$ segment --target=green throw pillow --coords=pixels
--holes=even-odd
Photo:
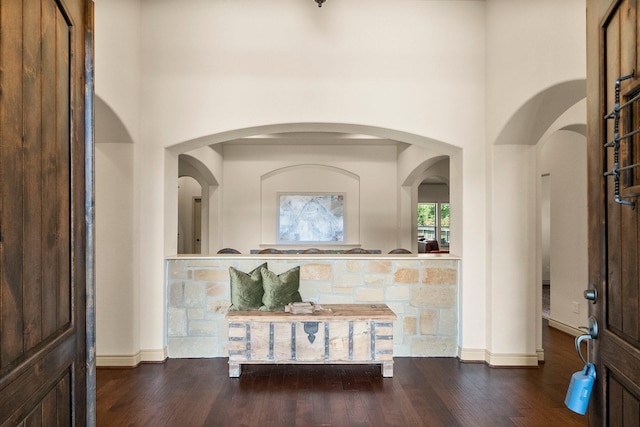
[[[266,266],[261,268],[262,281],[264,292],[262,299],[263,306],[259,310],[266,311],[284,311],[284,307],[291,302],[301,302],[302,298],[299,292],[299,287],[300,267],[298,266],[278,275],[269,270]]]
[[[263,288],[261,270],[263,268],[267,268],[267,263],[264,263],[248,273],[243,272],[238,270],[233,267],[229,267],[231,291],[231,304],[229,311],[234,311],[258,309],[262,306],[262,300],[264,292]]]

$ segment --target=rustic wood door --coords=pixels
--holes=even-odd
[[[598,323],[598,337],[590,342],[591,358],[596,362],[597,378],[589,410],[590,425],[637,426],[640,422],[640,197],[640,169],[632,166],[640,162],[640,138],[633,130],[640,128],[640,101],[633,98],[640,93],[640,58],[638,54],[639,19],[636,0],[589,0],[587,12],[588,86],[589,201],[589,289],[598,291],[589,313]],[[618,97],[620,108],[615,108]],[[616,85],[620,91],[616,98]]]
[[[86,34],[90,34],[91,4],[84,0],[0,0],[0,425],[86,425],[87,419],[85,285],[86,281],[85,160],[91,138],[85,138],[87,122],[85,118],[85,89]]]

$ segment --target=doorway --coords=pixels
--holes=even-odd
[[[177,254],[197,254],[201,253],[202,207],[202,187],[195,179],[189,176],[184,176],[179,178],[178,183],[178,196],[179,200],[178,207],[178,243]]]
[[[202,197],[193,197],[193,205],[192,209],[193,215],[193,233],[192,237],[193,241],[192,245],[194,254],[201,254],[201,228],[202,208]]]

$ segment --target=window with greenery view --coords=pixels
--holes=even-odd
[[[418,206],[418,239],[423,238],[428,241],[433,240],[437,240],[440,246],[449,246],[450,230],[450,207],[449,203],[420,203]]]

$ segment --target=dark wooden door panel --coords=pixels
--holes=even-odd
[[[0,0],[0,425],[84,425],[86,421],[86,394],[85,267],[86,263],[85,190],[85,34],[91,27],[91,3],[87,0]]]
[[[640,58],[637,50],[640,23],[636,0],[588,0],[588,80],[593,83],[588,84],[589,170],[589,284],[598,290],[598,298],[589,311],[597,320],[600,333],[590,346],[597,370],[597,378],[589,416],[591,425],[637,425],[639,421],[640,383],[640,262],[640,184],[640,168],[620,171],[618,183],[613,175],[605,176],[605,172],[640,162],[640,136],[624,136],[640,127],[640,102],[631,102],[640,92]],[[605,119],[618,105],[625,105],[619,112],[619,120]],[[618,104],[616,90],[619,83]],[[635,208],[631,206],[627,202],[636,203]],[[618,143],[604,147],[613,141]]]
[[[6,378],[7,388],[0,384],[0,414],[4,416],[0,418],[0,426],[11,426],[26,417],[46,399],[51,389],[55,388],[62,378],[76,375],[74,363],[75,344],[74,333],[69,331],[37,354],[27,363],[14,370],[10,376]],[[69,412],[71,405],[71,399],[56,400],[56,412]],[[55,423],[47,423],[43,425],[55,425]],[[50,414],[45,411],[44,415]],[[50,418],[43,418],[50,421]]]
[[[0,249],[2,304],[0,319],[2,346],[0,353],[0,369],[14,363],[23,355],[70,321],[71,293],[70,260],[70,168],[70,62],[69,25],[59,8],[41,7],[40,0],[24,1],[23,19],[12,20],[10,33],[4,32],[4,20],[1,49],[3,87],[12,87],[11,108],[3,108],[0,120],[2,124],[0,154],[2,187],[1,220],[3,243]],[[54,39],[53,48],[46,59],[53,64],[46,64],[41,54],[41,34]],[[41,81],[44,68],[53,71],[55,85],[51,91],[43,91]],[[42,104],[54,106],[53,113],[55,120],[42,127]],[[6,2],[19,12],[21,3],[17,1]],[[54,25],[46,32],[42,31],[42,22]],[[51,0],[43,0],[44,5],[52,5]],[[15,37],[20,43],[11,43]]]

